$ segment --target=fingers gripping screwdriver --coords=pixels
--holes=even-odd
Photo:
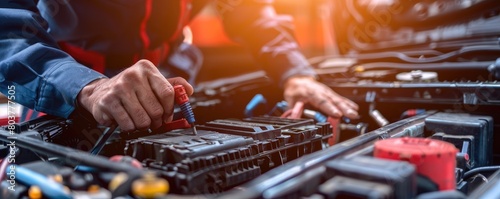
[[[175,85],[174,87],[175,97],[175,101],[179,106],[185,119],[186,119],[191,126],[194,135],[197,135],[197,133],[195,125],[195,120],[194,113],[193,113],[191,105],[190,105],[188,96],[185,89],[182,85]]]
[[[182,85],[176,85],[175,87],[174,85],[175,99],[176,102],[180,107],[183,115],[188,122],[192,127],[192,131],[196,136],[197,132],[195,126],[195,120],[191,105],[190,105],[188,96],[185,89]],[[94,155],[98,155],[103,148],[106,143],[114,132],[118,125],[114,124],[107,128],[106,128],[102,135],[101,135],[93,148],[92,148],[90,153]]]

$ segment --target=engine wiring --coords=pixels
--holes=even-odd
[[[470,178],[477,174],[484,173],[494,172],[498,170],[500,170],[500,166],[486,166],[484,167],[479,167],[468,171],[464,173],[463,178],[465,180]]]

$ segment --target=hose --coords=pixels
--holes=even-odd
[[[464,173],[463,178],[465,180],[479,173],[488,172],[493,172],[500,169],[500,166],[486,166],[484,167],[479,167],[468,171]]]

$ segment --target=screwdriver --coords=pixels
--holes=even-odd
[[[195,120],[194,113],[193,113],[191,105],[190,105],[188,96],[185,89],[182,85],[176,85],[174,86],[175,96],[175,100],[178,105],[179,105],[183,115],[188,122],[192,127],[193,134],[197,136],[197,133],[195,125]]]

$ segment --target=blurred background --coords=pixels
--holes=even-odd
[[[500,1],[490,0],[462,0],[458,1],[438,0],[424,0],[420,1],[404,0],[275,0],[275,8],[279,14],[292,15],[294,19],[296,38],[304,54],[309,58],[324,56],[330,57],[339,55],[347,55],[361,59],[358,55],[369,53],[391,52],[400,53],[405,52],[408,57],[430,57],[442,55],[472,46],[476,46],[491,48],[497,46],[500,29]],[[225,35],[220,21],[215,11],[215,5],[205,9],[190,25],[194,35],[193,42],[200,47],[205,56],[204,70],[198,80],[202,81],[210,77],[232,75],[236,72],[243,73],[257,69],[250,54],[243,48],[232,43]],[[484,53],[480,56],[476,53],[463,53],[458,61],[482,61],[496,58],[496,54],[489,56],[488,52],[480,49]],[[377,54],[376,61],[386,61],[409,62],[399,58]],[[231,67],[231,75],[227,70],[223,71],[218,69]],[[375,61],[375,59],[365,59],[365,61]],[[320,58],[315,60],[326,61]],[[470,73],[461,73],[467,75]]]
[[[216,77],[232,76],[236,73],[242,74],[258,70],[258,66],[256,66],[251,54],[244,48],[231,41],[224,32],[221,20],[217,14],[215,8],[215,4],[204,9],[189,25],[192,30],[193,36],[193,43],[200,48],[204,55],[204,63],[197,81],[202,81],[212,79]],[[324,0],[275,0],[275,8],[278,13],[290,15],[294,17],[296,38],[304,53],[308,57],[323,55],[325,51],[325,46],[332,44],[331,33],[329,33],[329,41],[325,41],[325,32],[322,25],[325,21],[324,15],[327,11],[323,5]],[[232,70],[222,70],[228,68]]]

